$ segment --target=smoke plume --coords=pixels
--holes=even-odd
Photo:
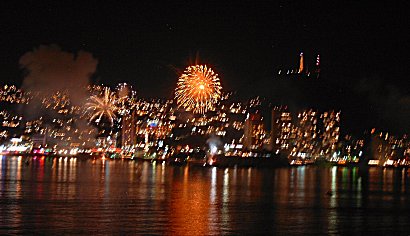
[[[85,120],[81,120],[79,116],[79,111],[66,115],[58,114],[57,109],[45,108],[42,105],[42,99],[48,99],[58,91],[67,95],[72,106],[83,107],[89,96],[87,89],[89,84],[91,75],[95,72],[98,61],[89,52],[81,51],[74,53],[64,51],[57,45],[42,45],[33,50],[24,54],[19,61],[21,68],[25,70],[26,76],[23,81],[22,88],[25,91],[34,94],[33,100],[28,105],[24,107],[24,117],[29,120],[36,119],[40,116],[44,118],[45,126],[50,125],[53,118],[59,118],[67,120],[74,117],[71,130],[87,131],[87,129],[94,130],[95,128],[89,126]],[[72,138],[73,141],[82,135],[73,133]],[[83,136],[83,140],[88,138]]]
[[[72,100],[73,105],[80,105],[85,101],[86,95],[86,88],[89,83],[90,76],[95,72],[98,61],[94,58],[91,53],[80,51],[76,54],[63,51],[56,45],[44,46],[46,45],[42,45],[32,51],[26,53],[21,57],[19,62],[21,67],[26,70],[27,74],[23,82],[22,88],[26,91],[38,92],[39,93],[46,96],[51,94],[56,91],[60,91],[67,90]]]

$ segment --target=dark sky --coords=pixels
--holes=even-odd
[[[98,2],[88,1],[81,3],[66,1],[27,1],[0,5],[0,70],[1,82],[21,84],[25,74],[19,67],[19,58],[27,52],[42,45],[58,44],[63,50],[75,53],[82,50],[92,53],[98,61],[97,71],[92,78],[94,82],[103,83],[113,86],[119,82],[130,82],[142,97],[172,97],[179,72],[189,65],[196,62],[208,64],[218,73],[225,91],[238,91],[237,95],[244,98],[257,95],[265,96],[274,104],[288,104],[295,108],[312,107],[342,109],[344,130],[357,132],[374,126],[399,133],[410,132],[410,84],[407,80],[409,75],[409,4],[404,1],[377,3],[373,1],[270,1],[256,1],[245,3],[214,1],[187,3],[176,1],[166,4],[156,1],[142,4],[128,3],[117,3],[102,5]],[[277,68],[298,67],[298,54],[303,51],[307,62],[312,65],[318,53],[321,58],[321,77],[317,80],[285,80],[276,78]]]

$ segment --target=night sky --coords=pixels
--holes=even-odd
[[[0,55],[1,83],[14,83],[21,86],[25,74],[19,65],[20,56],[42,45],[56,44],[64,51],[75,53],[81,50],[91,53],[99,62],[92,78],[93,83],[102,83],[113,86],[120,82],[131,83],[141,97],[154,97],[171,98],[179,74],[187,66],[194,63],[204,63],[212,67],[219,75],[224,91],[237,91],[237,96],[243,99],[258,95],[265,97],[272,104],[286,104],[295,110],[307,107],[342,110],[342,127],[345,132],[358,132],[375,127],[401,134],[410,131],[410,85],[408,81],[409,71],[409,4],[405,2],[377,3],[370,1],[342,1],[335,3],[312,1],[284,1],[236,3],[222,3],[218,1],[187,3],[176,1],[166,4],[155,1],[139,5],[121,3],[102,5],[98,2],[86,1],[82,3],[61,3],[57,1],[26,1],[14,5],[2,3],[0,7]],[[303,50],[307,64],[313,65],[317,54],[321,57],[321,75],[319,79],[285,79],[277,77],[278,68],[298,68],[299,53]]]

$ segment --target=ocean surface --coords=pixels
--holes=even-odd
[[[201,167],[173,166],[157,163],[122,160],[87,160],[75,158],[17,157],[0,156],[0,234],[43,234],[51,235],[74,234],[167,235],[290,235],[298,234],[389,235],[393,234],[410,235],[410,169],[386,169],[375,167],[366,169],[342,167],[323,167],[309,166],[289,168],[207,168]]]

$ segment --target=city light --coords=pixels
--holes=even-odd
[[[49,96],[42,97],[42,108],[50,110],[55,115],[46,119],[42,116],[29,120],[9,109],[0,110],[2,128],[0,132],[1,150],[2,154],[25,153],[73,156],[82,155],[93,156],[103,154],[107,157],[136,158],[145,158],[166,160],[180,152],[192,153],[194,148],[198,148],[217,158],[212,160],[213,164],[220,163],[217,159],[222,157],[239,158],[255,158],[269,157],[273,160],[283,157],[289,165],[304,165],[322,161],[341,166],[356,165],[364,161],[370,166],[397,167],[410,165],[410,145],[407,136],[397,137],[388,132],[382,132],[375,129],[370,130],[371,139],[354,138],[350,135],[341,136],[341,111],[321,111],[314,109],[307,109],[291,112],[287,106],[275,106],[271,108],[271,124],[266,123],[267,117],[260,112],[263,104],[259,96],[243,102],[230,100],[231,93],[221,94],[218,76],[209,68],[200,65],[188,67],[179,80],[175,97],[181,101],[136,98],[136,92],[128,85],[124,83],[118,85],[115,93],[103,85],[88,86],[89,98],[84,107],[74,106],[65,91],[57,91]],[[39,96],[27,94],[13,86],[5,85],[2,100],[10,104],[17,104],[16,97],[22,98]],[[92,121],[92,126],[78,126],[84,116],[85,109],[89,121]],[[11,135],[19,129],[24,130],[24,134],[15,138]],[[377,148],[365,154],[366,145]],[[31,100],[23,99],[29,106]],[[176,109],[184,106],[187,111]]]

